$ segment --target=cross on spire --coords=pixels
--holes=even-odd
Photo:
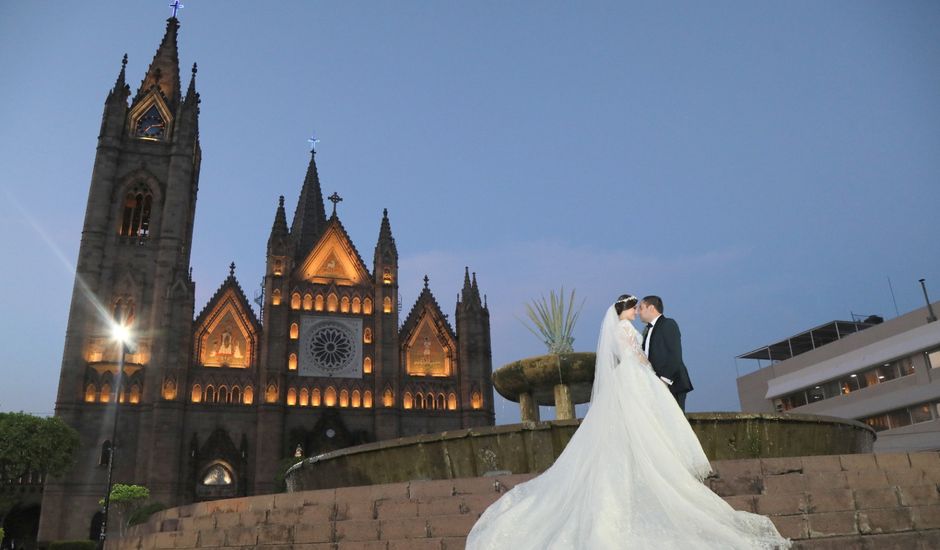
[[[234,261],[230,263],[229,269],[230,267],[230,277],[234,277],[235,269],[236,266],[235,265]]]
[[[327,198],[333,203],[333,216],[336,217],[336,209],[338,203],[343,201],[342,197],[337,194],[339,193],[335,192]]]
[[[313,135],[311,135],[311,137],[307,139],[307,141],[310,145],[310,149],[312,153],[316,153],[316,144],[320,142],[320,140]]]
[[[424,277],[424,288],[427,289],[429,288],[429,278],[427,274]]]
[[[175,0],[168,5],[172,10],[172,18],[177,18],[178,10],[186,7],[181,4],[180,0]]]

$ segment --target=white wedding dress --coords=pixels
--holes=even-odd
[[[701,482],[712,470],[699,442],[673,396],[653,372],[641,348],[638,332],[629,321],[619,321],[612,306],[605,316],[600,333],[590,409],[561,455],[546,472],[506,493],[483,513],[467,537],[466,550],[679,549],[774,549],[790,547],[767,517],[735,510]]]

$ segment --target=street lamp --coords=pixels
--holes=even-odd
[[[120,408],[121,385],[123,374],[125,358],[131,339],[130,329],[121,322],[113,322],[111,328],[112,339],[118,344],[119,349],[114,405],[115,407],[110,450],[108,459],[107,484],[98,548],[103,549],[105,544],[112,486],[114,458],[117,446],[118,416]]]

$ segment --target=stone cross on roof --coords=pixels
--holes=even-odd
[[[343,201],[342,197],[337,194],[339,193],[335,192],[327,198],[333,203],[333,216],[337,215],[336,214],[336,209],[338,203]]]

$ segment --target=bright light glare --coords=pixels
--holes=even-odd
[[[125,326],[120,324],[114,323],[111,330],[113,339],[121,343],[128,343],[130,340],[130,333],[129,328]]]

